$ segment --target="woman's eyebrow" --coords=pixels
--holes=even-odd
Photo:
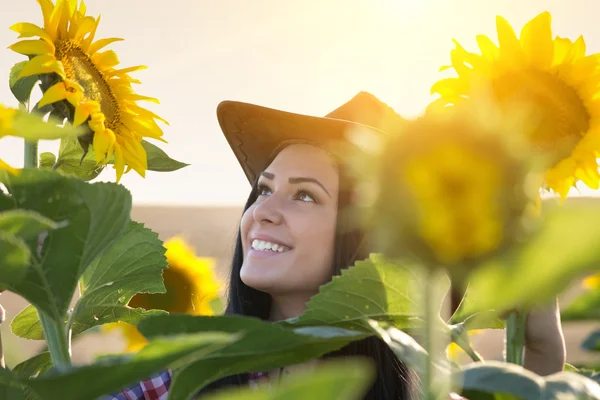
[[[330,198],[332,198],[330,194],[324,186],[317,179],[308,177],[290,177],[289,179],[289,183],[292,184],[304,183],[307,182],[314,183],[321,187]]]
[[[324,185],[320,183],[317,179],[309,177],[290,177],[289,179],[289,183],[291,184],[306,183],[304,182],[314,183],[321,187],[330,198],[332,198],[330,194],[324,186]],[[271,173],[264,171],[260,174],[260,175],[267,179],[272,180],[274,179],[275,175]]]

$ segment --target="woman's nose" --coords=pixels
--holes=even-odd
[[[272,195],[256,205],[253,211],[253,216],[254,220],[260,224],[266,224],[270,223],[278,225],[282,222],[282,211],[281,202],[276,195]]]

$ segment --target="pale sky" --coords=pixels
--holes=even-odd
[[[215,114],[217,104],[223,100],[240,100],[301,113],[324,115],[363,90],[371,92],[406,117],[417,116],[432,98],[429,94],[430,85],[442,76],[437,69],[448,62],[453,37],[469,49],[475,50],[475,35],[482,33],[495,38],[495,15],[502,15],[519,31],[524,23],[542,11],[552,12],[554,34],[574,39],[583,33],[589,52],[600,52],[600,26],[597,22],[600,6],[599,0],[242,0],[87,0],[88,15],[103,15],[96,37],[120,37],[126,40],[107,47],[118,53],[123,67],[142,64],[150,67],[133,75],[144,83],[134,87],[139,93],[161,99],[161,104],[148,106],[171,123],[164,130],[168,145],[158,144],[172,157],[193,165],[173,173],[148,173],[145,180],[132,171],[121,180],[133,193],[134,202],[147,204],[238,205],[244,202],[250,187],[220,131]],[[0,0],[0,48],[4,49],[16,41],[16,34],[7,28],[15,22],[42,22],[41,12],[35,0]],[[5,137],[0,142],[0,157],[15,166],[23,165],[22,141]],[[2,50],[0,69],[7,79],[10,66],[24,58],[9,50]],[[0,85],[0,103],[16,106],[8,85]],[[43,142],[41,151],[57,151],[58,142]],[[114,180],[114,170],[108,169],[100,175],[100,180]]]

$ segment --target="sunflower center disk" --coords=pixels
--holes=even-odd
[[[530,134],[532,144],[540,150],[552,155],[557,161],[568,156],[582,137],[589,130],[590,117],[580,97],[575,90],[553,74],[541,71],[521,71],[506,74],[492,82],[497,97],[503,105],[512,108],[520,106],[531,108],[532,115],[536,128]]]
[[[79,83],[84,89],[84,94],[87,100],[92,100],[96,101],[100,104],[102,113],[106,116],[106,128],[115,129],[119,122],[120,114],[117,100],[103,74],[98,70],[89,57],[77,44],[70,40],[65,40],[58,43],[56,51],[56,58],[62,62],[67,77]]]

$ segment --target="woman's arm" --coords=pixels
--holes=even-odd
[[[528,314],[526,323],[525,342],[524,367],[540,375],[546,376],[563,370],[564,365],[566,361],[566,348],[561,323],[558,299],[556,299],[548,306],[531,310]]]

